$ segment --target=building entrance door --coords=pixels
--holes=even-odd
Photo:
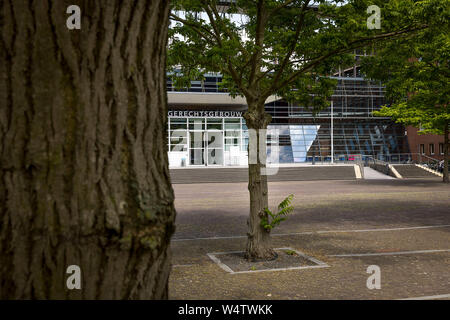
[[[215,130],[213,131],[207,131],[206,137],[207,139],[206,148],[207,156],[206,158],[208,166],[223,165],[224,161],[223,135],[222,131]]]
[[[198,165],[196,166],[205,165],[211,166],[218,165],[223,165],[223,132],[218,130],[213,130],[209,131],[192,131],[189,133],[190,143],[190,148],[189,152],[190,160],[190,165]]]
[[[190,141],[189,148],[190,165],[205,165],[205,137],[206,135],[204,131],[190,131],[189,134]]]

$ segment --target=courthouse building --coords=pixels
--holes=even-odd
[[[356,66],[337,74],[333,77],[339,81],[332,98],[333,106],[314,115],[307,107],[289,103],[278,97],[270,97],[266,102],[266,111],[273,117],[268,129],[269,138],[268,151],[270,155],[272,145],[279,147],[279,163],[330,162],[333,149],[334,161],[351,161],[357,155],[378,157],[379,159],[396,157],[409,152],[405,129],[388,118],[375,117],[372,113],[386,103],[384,96],[384,88],[380,83],[367,80],[361,77]],[[248,156],[248,131],[243,114],[247,108],[245,99],[241,97],[232,98],[220,85],[222,78],[219,74],[206,74],[204,80],[192,82],[190,88],[178,91],[173,85],[169,77],[167,83],[169,110],[168,136],[169,148],[169,162],[171,167],[192,166],[229,166],[246,165]],[[272,134],[273,129],[277,129],[278,135]]]

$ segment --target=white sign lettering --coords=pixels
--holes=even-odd
[[[243,112],[241,111],[194,111],[190,110],[192,111],[168,111],[168,116],[171,117],[196,117],[217,118],[231,118],[242,117]]]

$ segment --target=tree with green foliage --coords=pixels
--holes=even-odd
[[[1,0],[0,6],[0,299],[89,299],[168,299],[168,282],[171,266],[170,238],[174,231],[175,217],[174,196],[169,176],[166,133],[167,123],[167,98],[165,90],[167,36],[169,21],[169,4],[167,0],[111,1],[83,0],[37,1]],[[68,30],[66,9],[76,4],[81,13],[81,29]]]
[[[398,37],[427,27],[418,16],[424,10],[431,10],[429,1],[397,0],[384,1],[372,0],[329,1],[289,0],[247,0],[225,1],[203,0],[173,0],[168,63],[180,70],[172,75],[176,86],[188,86],[191,80],[197,80],[207,72],[217,72],[223,74],[223,84],[233,97],[239,95],[245,97],[248,108],[244,115],[248,128],[257,134],[250,137],[250,145],[256,146],[256,155],[266,154],[266,145],[258,141],[265,138],[264,133],[272,118],[265,112],[265,102],[271,96],[275,95],[308,107],[315,111],[327,107],[336,82],[326,76],[338,68],[353,61],[352,51],[392,37]],[[266,160],[259,156],[255,163],[249,163],[249,173],[250,213],[248,221],[246,256],[249,260],[273,258],[275,254],[270,244],[270,228],[266,229],[261,225],[261,219],[267,219],[268,195],[267,176],[262,174]],[[380,29],[368,29],[367,20],[371,14],[366,11],[371,4],[381,8],[382,18]],[[420,2],[420,8],[410,10],[415,2]]]
[[[444,135],[444,164],[443,181],[449,183],[448,168],[449,155],[450,95],[450,23],[450,0],[437,1],[433,10],[433,20],[428,22],[429,27],[419,32],[412,37],[407,37],[386,42],[377,48],[377,54],[364,59],[362,63],[363,70],[369,77],[383,81],[386,85],[387,97],[391,103],[373,114],[381,116],[387,116],[404,125],[411,125],[421,129],[419,133],[425,134],[429,133]]]

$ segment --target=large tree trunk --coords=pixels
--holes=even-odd
[[[169,179],[166,139],[167,105],[165,90],[165,56],[169,6],[166,0],[115,1],[3,0],[0,4],[0,260],[0,299],[153,299],[168,298],[167,284],[170,267],[169,241],[174,229],[173,191]],[[66,270],[69,265],[77,265],[81,268],[82,282],[81,290],[66,288]],[[66,27],[67,7],[73,4],[81,7],[81,30],[70,30]]]
[[[263,174],[262,170],[266,167],[266,141],[264,132],[260,130],[266,130],[271,118],[264,110],[264,104],[255,106],[249,103],[249,109],[244,115],[249,131],[254,131],[249,133],[249,149],[254,148],[256,152],[254,159],[256,163],[251,163],[251,151],[249,150],[249,161],[248,169],[249,179],[248,188],[250,196],[250,213],[247,222],[248,228],[246,254],[246,258],[252,261],[273,259],[276,255],[271,245],[270,230],[266,230],[261,224],[261,219],[268,216],[263,209],[268,208],[268,192],[267,175]],[[261,144],[259,139],[263,139]]]
[[[449,183],[449,167],[448,163],[449,159],[449,124],[447,123],[444,130],[444,163],[443,178],[443,182],[445,183]]]

